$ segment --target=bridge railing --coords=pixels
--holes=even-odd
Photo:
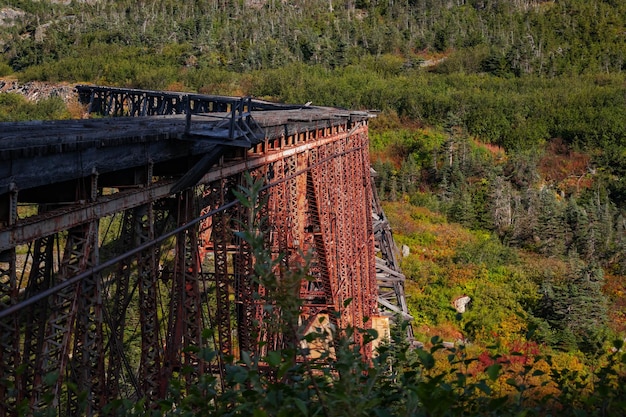
[[[230,112],[234,106],[241,104],[241,98],[180,92],[157,91],[85,85],[77,85],[75,88],[78,94],[80,103],[87,105],[87,112],[107,116],[119,117],[126,116],[134,117],[139,116],[170,115],[192,113],[219,113]],[[279,104],[253,99],[245,100],[244,106],[246,111],[261,110],[284,110],[301,108],[303,106]]]

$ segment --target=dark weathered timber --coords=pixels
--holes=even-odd
[[[229,138],[220,128],[212,134],[211,127],[220,125],[231,116],[227,112],[216,115],[196,115],[191,120],[188,135],[185,117],[181,115],[136,118],[124,117],[109,119],[75,120],[46,122],[0,123],[0,196],[9,192],[11,188],[23,190],[96,175],[102,175],[151,164],[155,166],[155,175],[183,175],[190,168],[184,164],[172,172],[172,165],[160,172],[159,164],[183,158],[199,158],[208,153],[224,152],[224,147],[241,146],[241,142],[235,142],[236,138]],[[253,111],[250,115],[258,132],[247,137],[248,147],[316,128],[342,124],[348,117],[363,118],[363,114],[345,114],[337,109],[308,107],[299,109],[288,108],[284,110]]]

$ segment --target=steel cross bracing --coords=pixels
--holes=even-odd
[[[18,409],[36,411],[54,407],[59,414],[96,414],[113,398],[145,399],[149,405],[166,395],[168,382],[190,368],[187,377],[223,370],[223,355],[238,356],[242,349],[259,356],[290,341],[273,327],[272,318],[259,300],[272,295],[252,277],[254,269],[250,248],[235,232],[264,217],[264,245],[275,258],[283,256],[281,274],[301,264],[309,253],[311,279],[300,282],[295,295],[302,299],[301,322],[311,324],[323,314],[340,326],[371,326],[363,317],[379,317],[375,238],[372,212],[373,190],[370,179],[367,115],[330,108],[274,105],[248,100],[233,104],[231,98],[215,99],[224,105],[224,118],[174,116],[5,124],[0,139],[0,389],[0,416],[17,414]],[[89,97],[93,105],[106,102],[110,109],[151,108],[138,99],[150,94],[134,91],[92,90]],[[244,172],[264,181],[263,204],[254,219],[249,209],[238,204],[233,192],[244,184]],[[240,138],[213,135],[210,124],[221,125],[229,118],[237,118],[237,129],[250,144],[243,147]],[[204,347],[222,353],[208,362],[195,353]],[[149,99],[169,110],[168,94]],[[363,352],[368,356],[372,349],[364,345]],[[218,105],[202,109],[218,111]]]
[[[392,318],[398,317],[412,322],[413,318],[409,313],[404,291],[405,277],[402,273],[397,258],[398,250],[394,241],[392,231],[383,209],[375,187],[373,186],[372,210],[373,224],[373,231],[376,249],[378,255],[375,259],[376,265],[376,276],[379,294],[378,299],[380,314]],[[412,326],[407,326],[407,338],[409,342],[414,343]],[[378,174],[371,168],[372,184]]]

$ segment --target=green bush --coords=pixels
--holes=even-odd
[[[4,62],[0,62],[0,77],[3,77],[9,75],[13,73],[13,69],[6,63]]]
[[[28,121],[29,120],[49,120],[70,119],[70,114],[63,100],[59,97],[53,97],[35,102],[29,102],[26,98],[21,95],[12,93],[4,93],[0,95],[0,122]]]
[[[347,328],[333,342],[334,350],[324,352],[319,359],[293,362],[293,352],[289,350],[272,351],[259,360],[243,352],[240,360],[226,364],[222,380],[212,374],[205,374],[188,386],[184,375],[178,380],[172,381],[168,397],[160,402],[157,410],[148,410],[144,402],[117,401],[107,405],[106,414],[135,416],[288,416],[292,417],[394,416],[438,417],[459,416],[535,416],[556,414],[566,416],[622,415],[626,410],[623,367],[626,362],[626,356],[620,352],[623,342],[615,342],[614,349],[590,375],[558,367],[551,356],[541,356],[532,343],[511,346],[507,352],[487,351],[479,355],[471,355],[465,346],[447,347],[439,337],[431,339],[425,348],[411,349],[407,345],[403,326],[396,326],[392,333],[392,340],[379,348],[375,357],[370,362],[365,360],[358,345],[351,341],[355,331],[365,333],[367,342],[375,336],[374,332]],[[307,336],[309,341],[327,337],[320,333]],[[209,358],[218,352],[201,352],[202,357]]]

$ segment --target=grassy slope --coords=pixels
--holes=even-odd
[[[424,341],[436,335],[448,340],[468,340],[482,347],[492,343],[510,343],[525,339],[532,322],[532,314],[541,296],[540,287],[547,277],[566,277],[568,269],[567,260],[554,256],[550,257],[506,246],[494,235],[486,231],[472,230],[447,220],[446,216],[422,206],[411,204],[409,194],[399,195],[397,202],[387,202],[384,207],[393,229],[397,243],[409,247],[410,255],[402,259],[402,269],[407,277],[406,290],[410,312],[415,318],[413,325],[419,338]],[[552,183],[563,189],[590,186],[585,180],[572,185],[572,175],[589,156],[578,152],[565,155],[562,148],[552,144],[538,165],[542,176],[538,183]],[[603,290],[609,301],[610,328],[614,335],[623,335],[626,323],[623,311],[626,277],[605,270]],[[372,146],[372,160],[392,163],[398,170],[407,152],[397,141],[390,140],[385,143],[385,134],[376,133]],[[442,143],[442,134],[432,129],[414,128],[414,137],[422,138],[421,143],[431,143],[434,149]],[[472,302],[467,312],[461,315],[457,314],[452,304],[454,299],[464,295],[471,296]],[[426,188],[418,201],[432,202],[434,198]],[[491,147],[490,151],[500,159],[507,158],[501,149]]]

